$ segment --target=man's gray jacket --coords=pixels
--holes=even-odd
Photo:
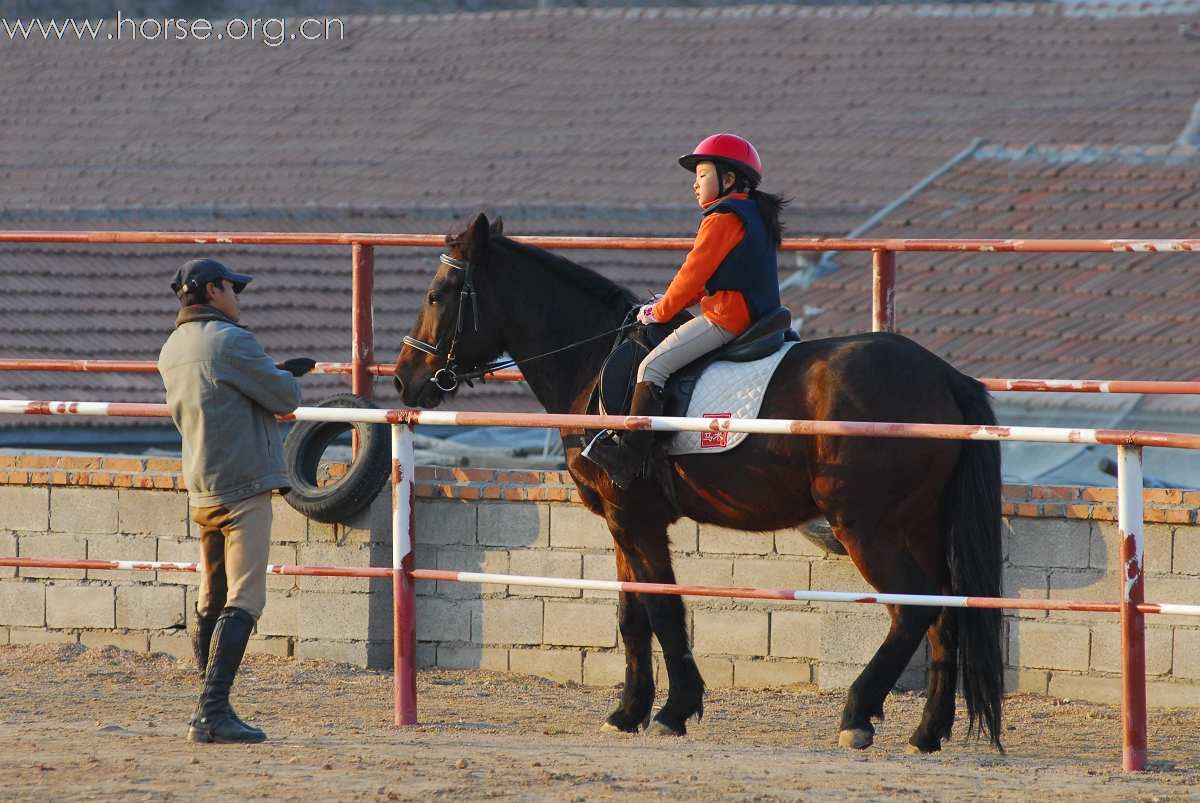
[[[176,327],[160,351],[158,368],[164,383],[171,416],[182,437],[183,476],[193,508],[223,505],[289,485],[278,427],[273,415],[290,412],[301,403],[299,384],[291,374],[277,368],[250,331],[237,324],[213,307],[199,305],[183,308],[176,319]]]

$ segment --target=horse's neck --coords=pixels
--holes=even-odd
[[[528,385],[543,407],[550,413],[582,412],[579,403],[585,404],[604,359],[611,349],[616,333],[586,342],[582,342],[619,327],[627,309],[621,301],[599,302],[568,282],[549,288],[544,283],[544,275],[537,275],[522,283],[507,283],[501,293],[511,295],[503,304],[506,310],[505,337],[509,354],[517,360]],[[529,360],[536,356],[578,343],[560,354]],[[541,266],[531,266],[524,271],[545,271]]]

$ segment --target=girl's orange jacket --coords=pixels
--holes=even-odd
[[[654,316],[658,321],[666,322],[688,307],[700,302],[703,315],[711,322],[735,335],[741,335],[752,323],[749,308],[742,293],[734,290],[719,291],[707,296],[705,284],[729,254],[741,241],[745,235],[745,229],[737,214],[722,212],[705,216],[701,223],[693,247],[663,296],[654,306]],[[733,193],[726,197],[741,199],[749,198],[746,193]],[[717,199],[705,206],[706,209],[723,199]]]

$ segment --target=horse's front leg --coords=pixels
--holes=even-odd
[[[632,733],[648,725],[655,695],[655,686],[651,648],[652,632],[647,612],[637,594],[621,592],[618,607],[619,627],[625,652],[626,662],[625,681],[618,707],[608,715],[602,731],[620,731]],[[618,547],[617,554],[618,577],[622,580],[634,579],[622,552]]]
[[[667,700],[654,717],[648,732],[661,735],[685,735],[686,722],[691,716],[703,716],[704,683],[691,652],[686,625],[686,612],[682,599],[676,595],[637,594],[636,599],[640,604],[650,628],[660,644],[667,671],[669,687]],[[675,578],[671,562],[665,523],[652,528],[644,525],[636,528],[613,526],[609,522],[618,548],[618,568],[624,563],[628,568],[621,578],[644,582],[675,584]],[[649,641],[637,629],[638,622],[630,620],[631,632],[643,639],[637,643],[637,651],[631,649],[629,637],[625,635],[626,615],[632,609],[630,604],[622,614],[622,634],[626,641],[627,657],[627,679],[626,694],[630,693],[628,678],[634,674],[634,666],[641,672],[643,656],[649,658]],[[641,690],[649,683],[650,696],[638,700],[650,700],[653,695],[653,679],[644,680],[638,675]]]

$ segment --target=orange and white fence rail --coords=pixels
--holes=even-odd
[[[1200,435],[1146,431],[794,420],[755,420],[424,411],[404,409],[383,410],[333,409],[301,407],[281,420],[314,420],[391,425],[393,568],[351,569],[340,567],[273,567],[275,573],[392,577],[394,606],[394,700],[396,725],[416,723],[415,642],[415,580],[423,579],[565,587],[645,593],[890,604],[1119,612],[1121,617],[1123,698],[1123,769],[1142,770],[1146,763],[1145,614],[1200,615],[1200,606],[1144,602],[1144,551],[1141,449],[1148,446],[1200,449]],[[759,434],[818,435],[869,437],[1112,444],[1118,447],[1118,519],[1120,534],[1121,589],[1119,602],[1079,602],[925,595],[868,594],[762,589],[738,589],[424,570],[414,568],[414,477],[413,426],[418,424],[538,427],[572,427],[677,431],[729,431]],[[98,402],[0,400],[0,414],[99,416],[168,416],[166,405]],[[189,570],[195,565],[97,561],[95,567],[71,560],[72,568]],[[0,565],[20,565],[29,558],[0,559]]]

